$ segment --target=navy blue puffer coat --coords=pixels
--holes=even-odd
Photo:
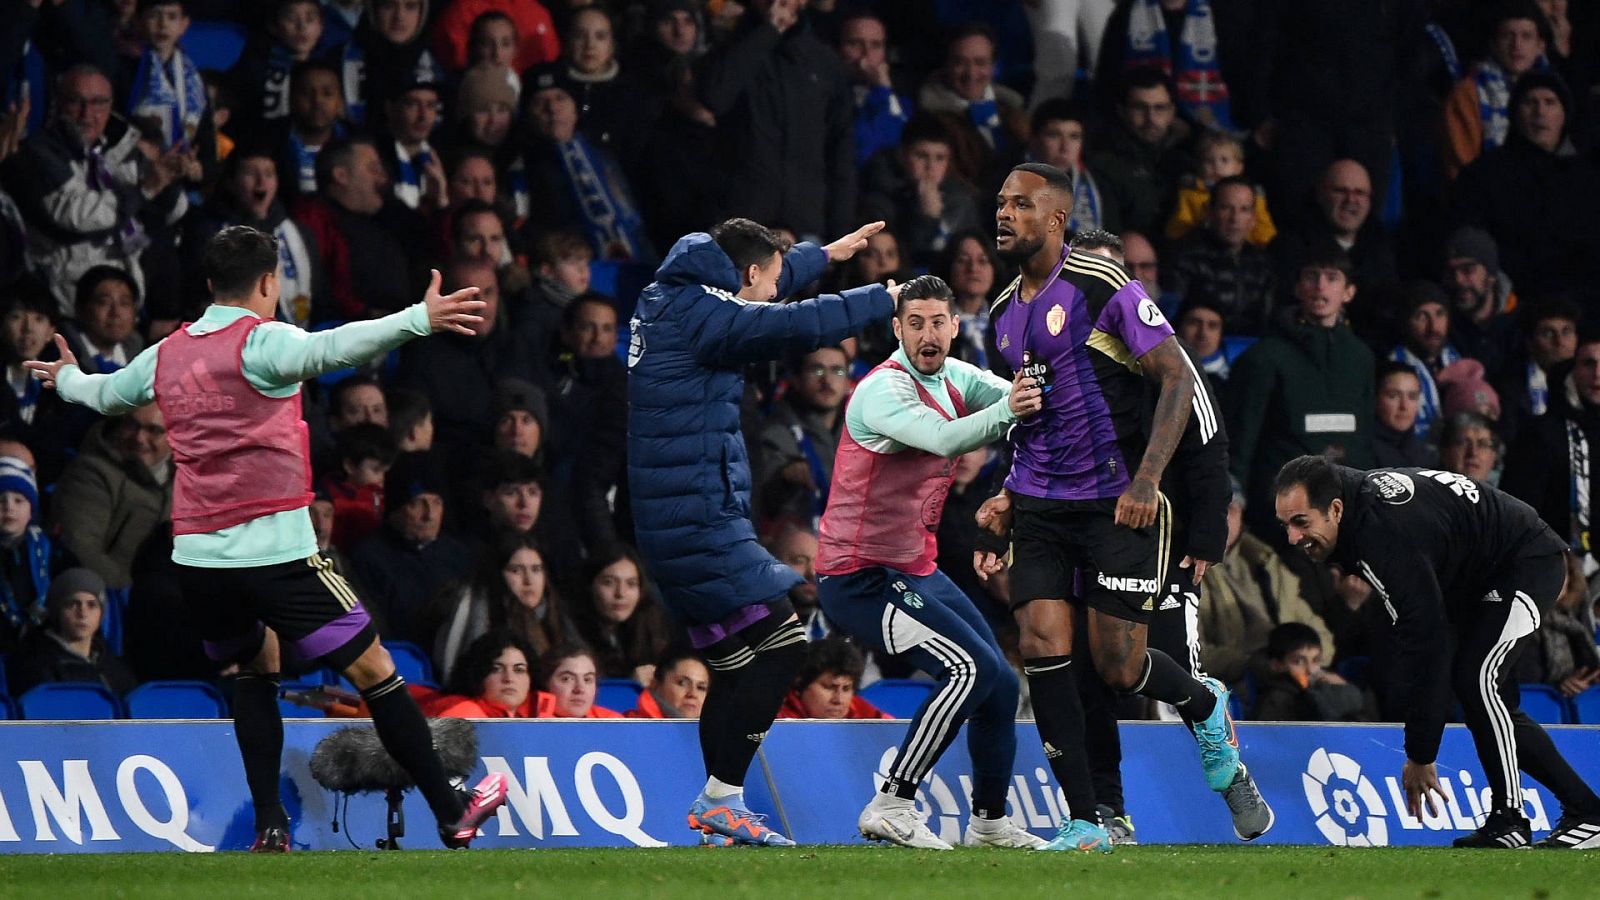
[[[707,233],[695,233],[678,240],[639,299],[630,329],[628,472],[638,548],[670,609],[688,625],[717,624],[741,608],[783,595],[801,579],[759,545],[751,517],[751,471],[739,424],[745,365],[835,343],[892,314],[894,302],[883,286],[875,285],[795,303],[751,303],[734,297],[742,282],[734,263]],[[785,256],[778,297],[820,278],[827,264],[826,252],[813,243],[801,243]]]

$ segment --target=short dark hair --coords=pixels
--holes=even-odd
[[[1119,86],[1116,99],[1119,106],[1127,103],[1132,92],[1138,90],[1143,90],[1159,87],[1166,91],[1170,99],[1176,95],[1168,76],[1159,68],[1153,65],[1145,65],[1134,68],[1126,73]]]
[[[482,215],[491,215],[499,219],[500,214],[493,204],[477,198],[472,198],[462,203],[455,211],[451,219],[452,239],[459,239],[461,225],[468,217]],[[504,220],[501,225],[504,231]]]
[[[138,0],[136,7],[136,16],[141,16],[151,9],[156,7],[176,5],[183,9],[184,14],[188,16],[189,12],[186,0]]]
[[[385,397],[390,431],[397,441],[409,436],[425,419],[432,415],[432,405],[426,394],[412,389],[402,388],[392,388],[385,392]]]
[[[539,685],[534,681],[541,658],[524,639],[510,630],[494,629],[472,641],[458,658],[449,676],[447,688],[450,693],[478,699],[483,693],[482,682],[492,673],[494,663],[507,647],[515,648],[522,652],[529,666],[530,682],[529,696],[533,697]]]
[[[1348,253],[1331,240],[1318,242],[1306,253],[1294,271],[1296,279],[1308,269],[1336,269],[1343,274],[1347,282],[1353,282],[1354,274],[1354,265]]]
[[[794,689],[800,692],[824,674],[833,673],[849,676],[859,688],[865,669],[865,659],[861,651],[853,644],[839,636],[828,636],[810,643],[807,647],[806,658],[794,681]]]
[[[1103,229],[1093,228],[1083,230],[1074,235],[1068,246],[1073,250],[1093,251],[1099,249],[1110,249],[1120,256],[1124,253],[1125,249],[1123,241],[1119,236]]]
[[[907,147],[919,142],[932,142],[941,143],[953,150],[955,146],[955,140],[948,127],[941,119],[934,115],[920,112],[905,123],[898,146]]]
[[[290,70],[290,91],[292,92],[297,84],[301,82],[305,75],[315,72],[320,72],[330,75],[338,82],[342,84],[342,74],[339,68],[332,63],[320,58],[311,58],[293,65]]]
[[[620,325],[620,314],[617,309],[615,301],[605,294],[591,290],[579,295],[571,300],[562,311],[561,326],[563,331],[569,331],[576,325],[578,314],[582,306],[587,305],[600,306],[610,310],[618,316]]]
[[[210,239],[206,246],[201,261],[201,272],[217,299],[237,299],[246,295],[262,276],[275,273],[280,263],[278,242],[274,235],[248,226],[238,225],[224,228]]]
[[[1073,182],[1071,176],[1059,168],[1045,163],[1033,162],[1027,162],[1015,166],[1010,170],[1014,173],[1021,172],[1037,175],[1046,181],[1047,185],[1069,197],[1073,191]]]
[[[1056,121],[1074,121],[1084,124],[1088,122],[1088,113],[1082,104],[1067,98],[1058,97],[1044,101],[1033,112],[1030,123],[1032,132],[1037,132],[1047,124]]]
[[[495,452],[483,469],[482,488],[486,491],[493,491],[503,486],[530,483],[541,484],[544,474],[541,466],[533,459],[509,450],[500,450]]]
[[[593,247],[581,233],[571,229],[554,229],[543,233],[534,240],[530,256],[530,262],[537,266],[549,264],[553,266],[565,259],[581,256],[587,256],[592,260],[596,256]]]
[[[701,654],[684,644],[680,642],[671,645],[657,657],[654,664],[655,670],[652,681],[658,684],[662,682],[666,674],[683,661],[692,660],[700,663],[709,669],[705,659]]]
[[[127,286],[132,295],[136,308],[140,302],[140,292],[137,283],[129,272],[118,266],[102,264],[91,267],[79,278],[75,288],[74,309],[81,316],[92,299],[95,291],[102,283],[108,280],[120,281]]]
[[[1333,500],[1342,496],[1343,488],[1337,465],[1324,455],[1302,455],[1288,462],[1281,468],[1274,481],[1274,495],[1281,495],[1297,486],[1304,487],[1311,507],[1324,512],[1328,510]]]
[[[329,411],[334,414],[340,413],[347,395],[356,388],[367,387],[381,388],[376,379],[368,375],[362,374],[356,374],[345,378],[334,384],[329,390],[328,399]]]
[[[950,304],[955,301],[953,291],[944,279],[935,275],[923,275],[912,279],[902,286],[897,299],[895,316],[901,315],[907,302],[926,299],[943,300]]]
[[[326,193],[331,186],[333,171],[337,168],[346,168],[352,165],[356,148],[364,146],[377,150],[377,144],[372,138],[362,135],[351,135],[332,139],[318,154],[315,163],[316,182],[319,192]]]
[[[385,427],[371,423],[360,423],[349,427],[338,433],[337,442],[341,462],[357,465],[368,459],[374,459],[386,466],[391,466],[398,452],[396,440]]]
[[[1255,193],[1255,186],[1250,180],[1242,175],[1234,175],[1221,178],[1212,186],[1210,194],[1213,199],[1220,197],[1222,191],[1227,188],[1234,187],[1242,187],[1250,191],[1253,200]]]
[[[1306,647],[1316,647],[1323,650],[1320,634],[1312,627],[1302,622],[1286,622],[1276,626],[1269,632],[1266,649],[1267,659],[1274,661],[1283,661],[1289,654]]]
[[[1572,297],[1565,295],[1555,295],[1536,302],[1519,305],[1516,314],[1524,334],[1530,337],[1540,322],[1556,319],[1571,321],[1576,325],[1584,320],[1582,310]]]
[[[779,235],[765,226],[746,218],[731,218],[715,226],[710,233],[713,240],[729,257],[741,275],[751,265],[764,266],[773,255],[783,252],[785,242]]]
[[[984,38],[989,42],[992,52],[999,53],[999,43],[996,31],[985,22],[973,20],[963,23],[950,32],[945,44],[947,56],[954,44],[967,38],[976,36]]]
[[[60,309],[48,286],[35,275],[24,275],[0,292],[0,313],[8,313],[14,310],[20,309],[37,313],[46,317],[53,323],[57,321]]]
[[[578,641],[569,641],[553,646],[537,659],[538,672],[533,688],[546,691],[548,682],[561,662],[567,659],[585,655],[594,662],[598,671],[600,663],[599,657],[588,645]]]
[[[1387,378],[1397,375],[1408,375],[1419,380],[1416,370],[1406,363],[1396,360],[1384,360],[1378,366],[1375,375],[1375,385],[1381,388],[1382,385]]]

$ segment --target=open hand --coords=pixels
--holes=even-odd
[[[887,223],[880,220],[866,225],[840,238],[824,247],[830,262],[841,262],[850,259],[858,252],[866,247],[868,238],[883,229]]]
[[[1408,758],[1404,764],[1402,772],[1402,784],[1406,795],[1408,812],[1415,818],[1420,818],[1424,807],[1429,815],[1438,815],[1443,808],[1443,795],[1437,773],[1436,764],[1418,764]]]
[[[440,271],[434,268],[424,300],[427,306],[430,327],[433,333],[452,332],[468,336],[477,336],[476,327],[486,320],[479,314],[486,306],[486,302],[474,298],[480,291],[476,286],[470,286],[441,297],[440,290],[442,279]]]
[[[76,365],[77,361],[70,349],[66,339],[58,332],[54,337],[59,356],[58,360],[50,362],[35,360],[26,361],[23,365],[36,378],[40,379],[45,388],[55,388],[57,378],[62,368],[68,365]]]
[[[1204,575],[1211,563],[1205,560],[1197,559],[1191,556],[1186,555],[1180,562],[1180,568],[1185,569],[1193,569],[1192,578],[1192,582],[1195,586],[1200,584]]]

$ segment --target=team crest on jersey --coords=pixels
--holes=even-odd
[[[1403,505],[1411,500],[1415,493],[1414,483],[1409,476],[1398,472],[1378,472],[1369,476],[1368,480],[1378,494],[1380,500],[1391,505]]]
[[[1055,304],[1048,312],[1046,318],[1047,329],[1052,336],[1056,336],[1060,334],[1066,322],[1066,315],[1065,311],[1061,305]]]

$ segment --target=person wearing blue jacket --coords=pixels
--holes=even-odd
[[[828,263],[849,260],[885,223],[873,222],[822,248],[807,241],[787,251],[776,233],[752,220],[736,218],[678,240],[640,297],[631,323],[628,470],[638,547],[668,606],[716,674],[701,713],[700,738],[709,781],[687,817],[708,844],[794,845],[747,810],[741,790],[746,771],[804,657],[805,637],[786,595],[801,578],[760,546],[751,518],[751,473],[739,416],[746,365],[837,342],[892,314],[898,286],[869,285],[794,303],[772,302],[821,277]]]

